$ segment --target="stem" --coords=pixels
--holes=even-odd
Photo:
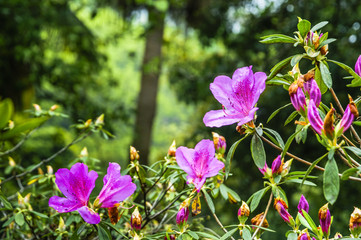
[[[269,200],[267,204],[267,207],[266,207],[264,216],[261,221],[259,225],[257,226],[261,227],[262,226],[264,221],[265,221],[269,208],[273,198],[273,193],[271,192]],[[254,233],[252,237],[252,239],[254,239],[260,228],[257,228]]]
[[[148,193],[159,181],[168,169],[167,167],[161,174],[151,187],[146,190],[146,193]]]
[[[33,235],[35,239],[39,239],[39,238],[32,227],[30,223],[26,217],[26,216],[22,211],[21,213],[23,216],[25,221],[29,227],[31,232],[32,232]]]
[[[3,155],[7,155],[15,151],[16,150],[28,139],[37,128],[35,128],[35,129],[31,131],[27,134],[26,133],[25,137],[12,148],[4,152],[0,153],[0,157],[5,156]]]
[[[210,207],[206,197],[204,197],[205,201],[209,208],[213,216],[218,224],[222,229],[225,233],[229,233],[228,232],[224,227],[220,221],[214,211],[213,213]],[[233,240],[236,240],[231,236],[229,237]]]
[[[137,166],[135,167],[136,171],[140,184],[143,195],[143,204],[146,217],[148,217],[149,214],[147,209],[146,202],[146,197],[147,193],[145,189],[144,183],[141,180],[140,175],[138,171]]]
[[[310,166],[313,164],[309,162],[292,154],[288,152],[286,152],[286,156],[287,155],[293,158],[298,161]],[[272,142],[265,138],[266,137],[260,136],[263,141],[264,141],[274,148],[282,152],[283,150]],[[351,177],[351,175],[348,179],[361,182],[361,178]],[[317,165],[316,165],[313,167],[319,170],[324,171],[325,171],[325,169]],[[342,174],[337,174],[340,176],[342,176]]]
[[[329,89],[333,97],[336,102],[336,103],[342,114],[344,114],[344,109],[343,109],[341,104],[337,96],[332,88]],[[355,138],[358,143],[361,147],[361,140],[359,136],[352,125],[351,125],[350,129],[351,129],[352,134]]]
[[[70,147],[75,144],[83,140],[93,133],[89,131],[88,133],[81,136],[84,133],[79,134],[74,140],[67,145],[62,148],[57,152],[51,156],[45,159],[41,160],[38,164],[34,165],[31,169],[19,174],[15,175],[3,180],[0,184],[1,187],[4,183],[5,183],[15,178],[19,178],[35,170],[44,164],[52,160],[59,155],[65,151]]]

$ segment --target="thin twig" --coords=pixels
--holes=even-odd
[[[229,233],[228,232],[222,224],[215,213],[215,212],[212,211],[210,207],[206,197],[204,197],[205,201],[209,208],[213,216],[218,224],[222,229],[225,233]],[[232,240],[236,240],[231,236],[230,237]]]
[[[332,88],[329,89],[333,97],[336,102],[336,103],[342,114],[344,114],[344,110],[337,96]],[[360,145],[361,147],[361,140],[359,136],[352,125],[351,125],[350,129],[351,129],[352,134],[356,139],[356,140]]]
[[[32,232],[33,235],[35,239],[40,239],[35,232],[33,228],[23,212],[20,213],[23,215],[25,221],[29,227],[31,232]]]
[[[159,181],[168,169],[167,167],[161,174],[158,178],[153,184],[151,187],[146,190],[146,193],[148,193]]]
[[[24,136],[24,138],[20,141],[12,148],[4,152],[0,153],[0,157],[5,156],[3,155],[7,155],[13,152],[19,148],[32,134],[36,130],[39,128],[36,128],[34,129]]]
[[[269,200],[267,204],[267,207],[266,207],[264,215],[259,225],[257,226],[261,227],[262,226],[264,221],[265,221],[269,208],[273,198],[273,193],[271,192]],[[252,237],[252,239],[254,239],[260,228],[257,228],[254,233]]]
[[[293,158],[298,161],[310,166],[313,164],[309,162],[292,154],[288,152],[286,152],[286,156],[287,155]],[[274,148],[282,152],[283,150],[272,142],[265,138],[266,137],[260,136],[264,141]],[[348,179],[361,182],[361,178],[351,177],[351,175]],[[313,167],[319,170],[324,171],[325,171],[325,169],[317,165],[316,165]],[[337,174],[340,176],[342,176],[342,174]]]
[[[136,167],[136,173],[138,177],[140,183],[142,194],[143,192],[143,204],[146,217],[148,217],[149,214],[147,209],[146,202],[146,197],[147,193],[145,189],[145,183],[142,182],[141,179],[140,175]]]
[[[83,140],[93,133],[90,131],[82,136],[81,135],[81,134],[78,136],[71,142],[67,145],[62,148],[57,152],[51,156],[45,159],[41,160],[38,164],[34,165],[31,169],[19,174],[15,175],[3,180],[0,184],[1,187],[4,183],[5,183],[15,178],[19,178],[35,170],[44,164],[52,160],[59,155],[65,151],[70,147],[75,144]]]

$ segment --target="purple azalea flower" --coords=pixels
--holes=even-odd
[[[211,177],[217,175],[219,171],[224,167],[224,163],[218,160],[215,156],[215,150],[213,141],[203,139],[197,144],[194,149],[190,149],[185,147],[179,147],[176,151],[176,160],[181,169],[182,169],[188,174],[187,179],[187,183],[193,183],[197,190],[199,192],[206,180],[206,178]]]
[[[268,167],[267,162],[266,161],[265,164],[263,168],[259,168],[259,170],[264,176],[267,171]]]
[[[298,87],[295,93],[291,93],[290,95],[290,99],[292,104],[297,111],[299,111],[302,107],[302,110],[305,110],[306,104],[306,100],[305,95],[301,88],[299,87]]]
[[[178,225],[187,222],[189,215],[189,211],[188,206],[185,207],[181,206],[178,212],[176,217],[176,221]]]
[[[318,214],[319,219],[321,228],[323,233],[328,236],[331,223],[331,216],[330,212],[328,208],[328,204],[326,204],[320,208]]]
[[[357,60],[355,66],[355,71],[360,77],[361,75],[361,55],[360,55]]]
[[[323,122],[320,116],[317,108],[313,100],[310,100],[308,108],[308,119],[312,127],[317,133],[321,135],[322,134],[323,126]]]
[[[260,95],[265,90],[265,82],[267,78],[266,74],[263,72],[259,72],[253,73],[252,66],[237,69],[234,73],[231,80],[228,76],[219,76],[215,78],[214,82],[210,84],[210,89],[217,100],[222,104],[223,110],[214,110],[207,112],[203,119],[206,126],[211,127],[219,127],[232,124],[238,122],[238,127],[253,120],[255,112],[258,108],[255,107]]]
[[[58,212],[63,213],[67,212],[78,211],[79,213],[86,222],[92,224],[98,224],[100,221],[100,216],[92,209],[88,205],[90,195],[95,186],[95,182],[99,174],[92,170],[89,173],[87,165],[80,163],[76,163],[70,169],[59,169],[55,174],[56,179],[55,181],[60,191],[64,194],[65,198],[57,196],[54,196],[49,199],[49,206],[53,208]],[[96,199],[99,201],[95,201],[99,207],[113,207],[115,202],[116,203],[123,200],[131,195],[136,190],[136,185],[131,182],[130,176],[120,176],[120,166],[116,163],[109,163],[108,172],[104,179],[105,184],[102,190],[102,199]],[[109,195],[104,194],[106,188],[110,188],[107,192]],[[112,182],[111,184],[107,184],[108,180]]]
[[[312,78],[305,82],[304,81],[304,86],[303,84],[304,89],[309,96],[309,99],[312,99],[317,107],[320,105],[321,99],[321,92],[314,78]]]
[[[280,215],[284,221],[290,224],[294,223],[293,217],[291,216],[287,210],[288,208],[287,204],[280,198],[278,196],[275,200],[274,205],[274,207]]]
[[[314,101],[315,105],[318,107],[321,101],[321,92],[316,82],[313,78],[310,78],[309,80],[302,83],[303,87],[299,87],[297,83],[296,82],[290,85],[289,92],[291,102],[294,107],[297,111],[303,110],[304,111],[307,106],[305,93],[307,93],[309,99]]]
[[[303,210],[308,213],[309,209],[309,205],[308,202],[304,196],[305,195],[302,195],[299,201],[298,207],[298,211],[303,217],[303,213],[302,210]]]

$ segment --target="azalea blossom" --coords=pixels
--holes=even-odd
[[[318,214],[319,219],[322,232],[324,233],[324,235],[328,236],[329,234],[330,227],[331,223],[331,216],[330,212],[328,208],[328,204],[326,204],[320,208]]]
[[[204,116],[203,121],[207,127],[219,127],[232,124],[238,122],[238,127],[253,120],[255,112],[259,108],[255,107],[261,93],[265,90],[267,75],[263,72],[259,72],[253,73],[252,66],[237,69],[233,74],[232,79],[227,76],[222,75],[215,78],[213,83],[210,84],[210,89],[215,97],[222,105],[223,110],[211,110]]]
[[[360,77],[361,75],[361,55],[360,55],[357,60],[355,66],[355,71]]]
[[[181,169],[182,169],[188,174],[187,179],[187,183],[193,183],[199,193],[206,180],[206,178],[216,176],[220,170],[224,167],[224,163],[218,160],[215,156],[215,150],[213,141],[203,139],[196,145],[194,149],[189,148],[181,146],[176,151],[176,160]]]
[[[308,202],[304,196],[305,195],[302,195],[299,201],[298,208],[298,212],[303,216],[304,216],[302,210],[303,210],[308,213],[309,209],[309,205]]]
[[[89,198],[91,193],[95,186],[95,182],[99,175],[93,170],[88,173],[88,167],[83,163],[77,163],[72,166],[70,170],[65,168],[59,169],[55,174],[55,182],[60,190],[64,195],[65,197],[54,196],[49,199],[49,206],[53,208],[58,212],[63,213],[68,212],[77,211],[87,223],[93,224],[97,224],[100,222],[100,218],[99,214],[95,212],[93,208],[89,207]],[[103,180],[104,185],[99,195],[94,202],[94,207],[96,208],[100,207],[105,208],[113,207],[117,203],[124,200],[131,195],[132,195],[136,188],[136,186],[129,175],[121,176],[120,173],[120,166],[116,163],[109,163],[109,166]]]
[[[314,78],[310,78],[309,80],[305,81],[303,81],[303,80],[292,83],[289,88],[289,93],[291,102],[295,109],[298,111],[302,110],[305,111],[307,106],[306,97],[311,100],[312,99],[317,107],[318,107],[321,101],[321,92]]]

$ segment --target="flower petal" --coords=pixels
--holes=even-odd
[[[248,116],[244,116],[244,117],[240,119],[237,125],[239,126],[243,126],[242,125],[247,123],[253,120],[254,118],[255,113],[258,109],[257,106],[256,108],[252,108],[248,113]]]
[[[230,125],[239,121],[245,116],[240,113],[234,113],[226,114],[225,111],[221,110],[212,110],[208,112],[207,112],[204,117],[203,120],[204,124],[209,127],[219,127],[227,125]]]
[[[342,132],[344,133],[351,125],[355,117],[354,116],[351,112],[349,105],[347,105],[346,110],[345,108],[344,114],[340,122],[340,127],[344,128],[343,129]]]
[[[309,94],[311,100],[312,98],[314,102],[317,107],[318,107],[321,101],[321,92],[316,82],[312,77],[310,80],[304,83],[304,87],[305,91]]]
[[[206,178],[204,175],[202,178],[196,177],[193,181],[193,183],[195,187],[197,190],[197,192],[201,192],[200,191],[206,180]]]
[[[84,220],[86,222],[90,224],[98,224],[100,222],[100,218],[99,214],[98,214],[91,209],[86,206],[83,206],[77,210],[81,216]]]
[[[355,66],[355,71],[360,77],[361,75],[361,55],[360,55],[357,60]]]
[[[323,133],[322,132],[323,126],[323,122],[320,116],[316,106],[315,105],[314,101],[311,99],[308,106],[308,119],[313,129],[319,134]]]
[[[254,75],[254,85],[252,89],[253,94],[253,98],[252,107],[255,106],[255,105],[257,102],[261,93],[265,90],[266,86],[266,81],[267,77],[266,73],[262,72],[256,72]]]
[[[207,173],[210,165],[210,163],[214,157],[215,153],[214,142],[207,139],[202,139],[195,147],[194,160],[191,164],[193,171],[194,172],[195,172],[198,177],[203,176]]]
[[[68,198],[65,198],[57,196],[52,196],[49,200],[49,207],[51,207],[55,209],[56,211],[61,213],[74,211],[83,206],[83,205],[81,202],[69,200]]]
[[[210,163],[208,169],[207,173],[203,176],[208,177],[212,177],[217,175],[219,171],[225,167],[224,163],[220,161],[216,158],[214,157]]]
[[[182,147],[178,147],[176,151],[176,159],[177,163],[181,169],[187,173],[187,174],[192,175],[194,174],[193,169],[191,165],[193,162],[195,150],[194,149],[190,149],[186,147],[180,146]]]
[[[106,208],[113,207],[117,203],[124,200],[128,197],[132,195],[136,189],[136,185],[132,181],[131,177],[129,175],[121,176],[120,172],[120,168],[119,164],[115,163],[109,163],[109,166],[107,170],[107,175],[104,176],[103,181],[104,185],[97,198],[99,200],[99,204],[102,208]]]
[[[88,168],[85,164],[81,163],[77,163],[72,166],[71,170],[63,168],[58,170],[55,174],[56,178],[55,182],[60,190],[69,200],[82,202],[83,205],[86,205],[88,201],[91,192],[95,186],[95,181],[98,176],[96,172],[92,171],[88,173]]]
[[[233,105],[234,99],[232,99],[233,90],[232,89],[232,79],[226,76],[221,75],[215,78],[213,83],[210,84],[210,89],[214,96],[216,100],[226,107],[226,108],[230,110],[234,108]]]

